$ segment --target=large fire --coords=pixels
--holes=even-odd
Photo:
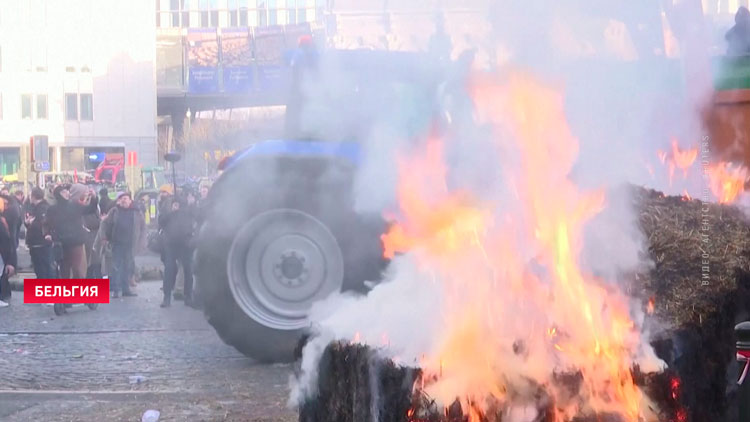
[[[502,201],[480,201],[469,191],[449,187],[444,154],[446,140],[433,135],[419,154],[410,153],[400,159],[398,222],[383,238],[387,257],[407,252],[432,279],[435,287],[442,289],[444,300],[438,315],[443,327],[436,352],[424,356],[420,363],[425,372],[424,392],[446,406],[458,398],[472,422],[499,403],[533,403],[535,391],[545,390],[553,403],[557,421],[566,421],[578,416],[617,414],[629,421],[656,421],[634,381],[630,368],[644,355],[640,333],[629,313],[628,299],[615,286],[586,273],[579,264],[584,224],[606,205],[603,191],[581,191],[567,178],[578,154],[578,145],[565,120],[562,93],[524,74],[515,73],[504,76],[481,76],[473,79],[472,92],[479,120],[492,128],[497,160],[503,171],[503,181],[487,180],[509,194]],[[581,383],[574,393],[557,382],[561,374],[580,374]],[[680,166],[695,157],[672,152]]]

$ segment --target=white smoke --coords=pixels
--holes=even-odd
[[[661,9],[652,2],[630,2],[622,9],[604,5],[596,9],[600,17],[588,22],[583,2],[537,2],[496,2],[486,14],[494,33],[470,46],[500,69],[522,68],[560,84],[565,94],[567,119],[580,144],[578,158],[570,176],[581,188],[607,190],[606,208],[586,225],[580,264],[586,271],[615,283],[624,274],[649,268],[644,241],[626,183],[645,184],[668,191],[664,168],[653,169],[661,175],[650,176],[646,164],[657,165],[656,150],[669,150],[672,135],[688,146],[702,139],[697,114],[700,104],[675,100],[680,64],[666,60],[664,51],[652,57],[647,52],[654,53],[645,33],[632,32],[646,24],[646,32],[656,30],[653,25],[661,25]],[[420,358],[441,348],[444,325],[440,317],[445,298],[429,270],[418,268],[411,253],[393,260],[383,282],[364,297],[338,294],[315,306],[310,318],[319,332],[304,349],[300,378],[294,382],[290,404],[297,404],[314,392],[317,379],[317,364],[327,344],[334,340],[357,341],[381,349],[385,355],[408,365],[417,365]],[[397,201],[397,153],[411,150],[415,126],[424,128],[415,138],[425,138],[433,128],[422,121],[433,107],[443,107],[441,117],[451,140],[445,149],[450,188],[465,188],[489,201],[512,208],[514,199],[502,179],[504,173],[495,147],[488,139],[493,135],[486,127],[477,125],[472,104],[450,89],[451,81],[444,81],[436,98],[405,104],[366,103],[364,108],[377,115],[363,143],[363,163],[355,181],[357,211],[381,211],[393,208]],[[644,339],[634,358],[647,370],[656,370],[662,365]],[[428,77],[461,79],[459,66],[446,73],[438,69]],[[641,328],[644,316],[636,304],[631,309],[632,320]],[[518,253],[533,273],[533,251],[523,250]],[[466,42],[466,33],[450,34],[455,25],[448,16],[446,27],[450,35]],[[412,110],[412,126],[393,115]],[[632,20],[639,15],[656,17],[639,26]],[[517,314],[526,326],[538,322],[530,315]],[[327,86],[341,80],[330,67]],[[344,108],[336,112],[356,120],[361,114],[349,116]],[[512,299],[504,298],[497,303],[512,306]],[[382,108],[397,108],[399,113],[386,112]],[[467,287],[472,274],[467,274]]]

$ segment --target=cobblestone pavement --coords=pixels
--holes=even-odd
[[[144,282],[137,287],[138,297],[114,300],[94,311],[78,305],[61,317],[56,317],[50,305],[23,305],[22,292],[14,292],[10,307],[0,309],[0,420],[10,422],[25,421],[139,421],[144,410],[155,409],[161,412],[161,421],[294,421],[296,414],[285,406],[292,367],[288,365],[260,365],[243,356],[222,342],[200,313],[176,301],[170,309],[159,309],[161,294],[159,282]]]

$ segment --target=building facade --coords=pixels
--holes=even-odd
[[[33,135],[45,135],[49,137],[51,169],[55,171],[77,170],[82,171],[95,168],[107,153],[136,153],[138,164],[156,163],[156,129],[155,26],[152,0],[133,0],[125,2],[118,0],[27,0],[0,2],[0,175],[23,173],[29,168],[29,138]]]

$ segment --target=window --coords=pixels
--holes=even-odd
[[[37,119],[48,119],[47,102],[47,94],[38,94],[36,97],[36,115]]]
[[[208,6],[210,9],[210,17],[211,21],[210,22],[210,26],[215,27],[219,26],[219,12],[217,9],[218,7],[217,0],[209,0],[209,2]]]
[[[170,11],[172,27],[179,27],[180,25],[180,20],[179,13],[180,5],[179,0],[170,0]]]
[[[268,17],[266,7],[266,2],[264,1],[259,1],[257,6],[258,22],[258,26],[259,26],[263,27],[268,26]]]
[[[297,21],[301,23],[307,22],[307,11],[303,4],[302,8],[297,9]]]
[[[81,120],[93,120],[93,105],[92,94],[80,94],[80,116]]]
[[[269,0],[268,3],[268,21],[269,25],[276,25],[278,20],[277,17],[277,4],[276,0]]]
[[[66,93],[65,96],[65,112],[66,120],[78,120],[78,94]]]
[[[248,0],[239,0],[239,26],[248,26]]]
[[[188,0],[180,0],[181,5],[180,10],[182,10],[182,22],[181,22],[183,27],[189,27],[190,25],[190,14],[188,10],[190,5]]]
[[[287,0],[287,4],[288,22],[289,24],[293,24],[297,23],[296,6],[297,0]]]
[[[3,117],[3,109],[2,94],[0,94],[0,119],[4,118]]]
[[[239,7],[238,0],[228,0],[227,5],[228,12],[229,18],[229,26],[234,27],[238,26],[238,9]]]
[[[22,94],[21,99],[21,109],[22,119],[32,119],[32,94]]]

